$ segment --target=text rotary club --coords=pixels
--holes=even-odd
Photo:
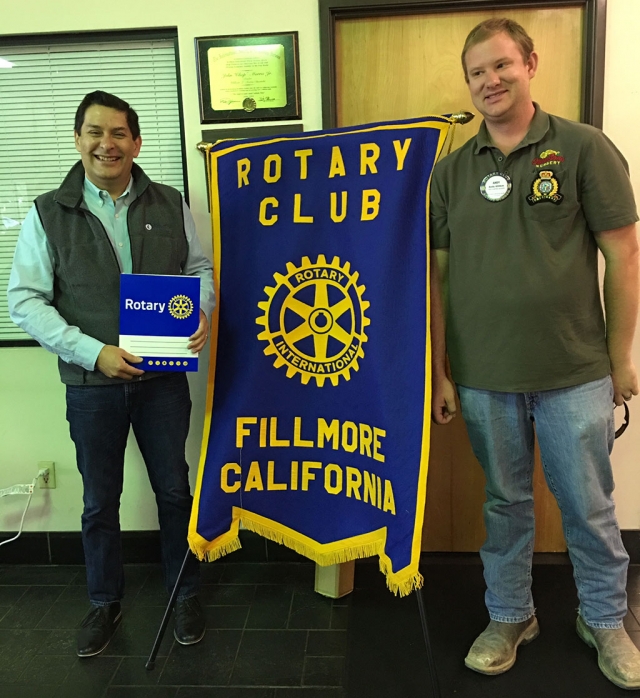
[[[381,154],[380,144],[372,142],[360,144],[357,171],[348,170],[342,150],[339,145],[333,146],[326,174],[329,179],[346,177],[350,175],[362,176],[379,174],[377,163]],[[381,196],[379,189],[362,189],[360,200],[359,219],[364,222],[374,220],[380,212]],[[272,153],[263,159],[261,177],[266,184],[273,184],[279,182],[283,175],[283,157],[277,153]],[[328,210],[331,220],[336,223],[341,223],[347,218],[349,199],[349,191],[330,192]],[[281,202],[276,196],[269,196],[262,199],[259,204],[258,219],[263,226],[274,226],[278,221],[280,216],[278,212]],[[290,164],[297,169],[300,180],[306,180],[313,165],[313,148],[306,148],[293,151],[296,162]],[[294,224],[312,224],[315,220],[315,214],[304,210],[302,193],[293,193],[291,219]],[[392,141],[394,152],[396,171],[402,171],[411,145],[412,138]],[[250,175],[252,163],[249,157],[237,159],[237,185],[239,189],[250,186]]]

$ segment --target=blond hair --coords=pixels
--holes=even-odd
[[[487,40],[498,33],[505,33],[516,43],[523,57],[525,64],[529,59],[534,49],[534,44],[532,39],[521,25],[513,20],[505,18],[491,18],[480,23],[473,28],[467,37],[462,51],[461,58],[465,78],[468,82],[468,78],[465,60],[468,50],[474,46]]]

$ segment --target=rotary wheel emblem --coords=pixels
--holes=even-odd
[[[362,296],[367,287],[358,284],[359,272],[351,272],[349,261],[342,266],[337,256],[328,264],[324,255],[319,255],[314,265],[308,257],[303,257],[299,268],[290,262],[286,264],[287,274],[274,273],[275,286],[264,287],[268,300],[257,303],[263,313],[255,322],[265,328],[257,336],[268,343],[264,350],[265,355],[276,355],[274,366],[278,368],[286,366],[288,379],[300,372],[302,384],[308,384],[313,377],[320,388],[328,378],[334,387],[339,384],[339,376],[349,381],[351,370],[358,371],[358,359],[364,357],[363,344],[368,340],[363,329],[371,323],[364,313],[370,305]]]
[[[187,318],[192,314],[194,306],[192,301],[187,295],[176,295],[171,298],[168,305],[168,310],[172,317],[182,320]]]

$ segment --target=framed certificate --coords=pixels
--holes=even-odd
[[[236,122],[247,122],[271,120],[301,119],[299,76],[298,32],[210,37],[195,38],[198,75],[201,123]]]

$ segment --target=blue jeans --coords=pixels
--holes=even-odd
[[[85,556],[89,597],[93,605],[106,605],[122,599],[124,592],[124,578],[119,517],[120,499],[123,487],[124,455],[128,435],[131,425],[143,457],[157,502],[165,587],[170,591],[174,586],[187,550],[187,536],[192,500],[185,457],[185,443],[188,434],[191,404],[186,374],[171,373],[154,379],[102,386],[67,386],[67,415],[71,437],[76,446],[77,464],[83,479],[84,510],[82,517],[82,537]],[[196,594],[199,583],[199,565],[196,557],[190,556],[183,578],[178,598],[182,600]]]
[[[619,628],[626,613],[626,577],[629,558],[623,546],[615,514],[612,493],[614,486],[610,458],[614,438],[613,389],[610,376],[599,380],[565,389],[526,393],[506,393],[458,387],[463,415],[474,452],[486,475],[486,500],[484,514],[487,536],[481,551],[487,588],[485,599],[491,620],[515,623],[528,619],[535,612],[531,591],[531,571],[534,536],[533,474],[534,454],[534,423],[546,480],[560,507],[564,532],[573,568],[580,603],[579,612],[588,625],[595,628]]]

